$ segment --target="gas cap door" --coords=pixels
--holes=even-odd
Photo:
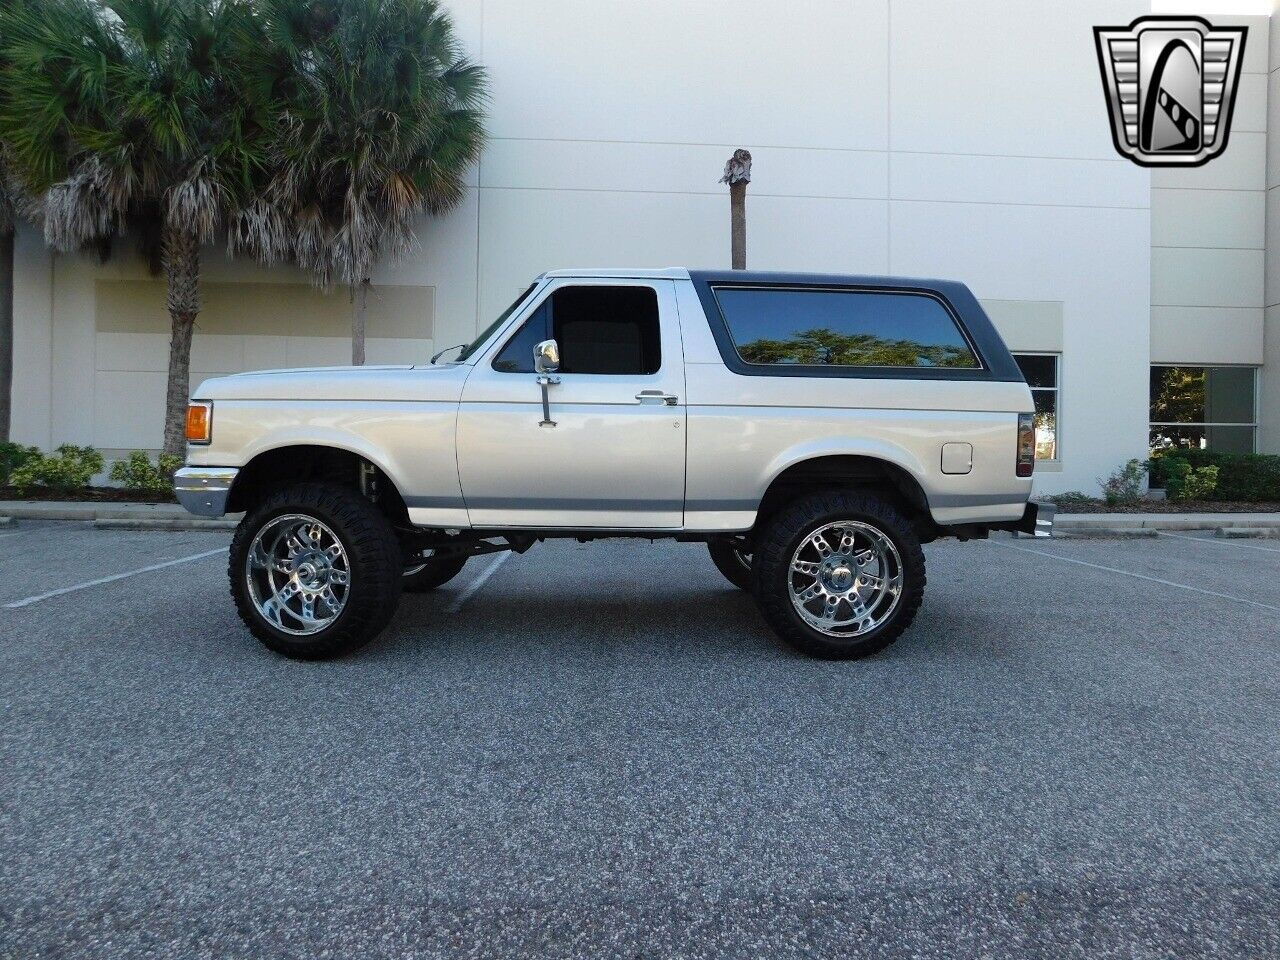
[[[941,469],[944,474],[958,475],[971,473],[973,460],[973,449],[971,444],[966,442],[947,442],[942,445],[941,462]]]

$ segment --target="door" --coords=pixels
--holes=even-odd
[[[458,468],[471,525],[492,527],[670,529],[682,526],[685,464],[684,366],[673,280],[585,280],[566,278],[553,281],[476,361],[461,397],[457,435]],[[544,421],[542,387],[534,367],[533,346],[550,338],[557,341],[561,364],[546,386],[547,417]]]

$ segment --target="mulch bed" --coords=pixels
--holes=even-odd
[[[21,495],[14,487],[0,486],[0,500],[30,501],[35,502],[52,501],[97,502],[162,503],[177,503],[176,498],[170,493],[151,493],[113,488],[93,487],[69,492],[57,491],[41,488],[34,488]]]
[[[1143,499],[1133,504],[1110,506],[1103,501],[1069,502],[1058,504],[1058,511],[1065,514],[1158,513],[1269,513],[1280,512],[1280,502],[1182,501],[1175,502],[1166,500]]]

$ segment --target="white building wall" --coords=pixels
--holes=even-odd
[[[1213,16],[1214,25],[1245,25],[1248,32],[1228,147],[1225,153],[1204,167],[1155,170],[1152,175],[1151,360],[1156,363],[1255,365],[1263,363],[1267,130],[1268,18]]]
[[[1264,293],[1265,297],[1263,358],[1264,364],[1260,379],[1258,448],[1260,452],[1280,454],[1280,25],[1270,33],[1267,114],[1266,187],[1265,220],[1266,244]],[[1274,9],[1280,13],[1280,0]]]
[[[756,165],[748,199],[748,263],[751,268],[932,275],[962,279],[986,302],[1015,349],[1062,351],[1061,461],[1040,471],[1039,490],[1093,489],[1095,478],[1146,449],[1147,373],[1152,343],[1152,176],[1114,154],[1090,30],[1097,23],[1125,23],[1150,9],[1147,2],[980,0],[955,5],[928,0],[814,0],[780,9],[761,0],[559,0],[538,5],[512,0],[452,0],[462,40],[492,74],[491,140],[463,204],[447,217],[423,224],[421,253],[382,272],[379,283],[421,287],[434,303],[428,350],[467,340],[541,270],[563,266],[728,266],[728,200],[717,176],[734,147],[750,148]],[[160,398],[151,371],[103,383],[95,316],[95,281],[143,274],[132,261],[100,266],[78,257],[49,258],[24,238],[18,290],[32,312],[21,321],[20,349],[37,361],[21,375],[16,434],[31,443],[106,442],[124,416],[143,424],[152,448],[160,444]],[[205,253],[206,276],[222,281],[297,282],[290,273],[228,263],[215,249]],[[1263,169],[1253,152],[1237,148],[1253,132],[1233,134],[1232,147],[1205,170],[1230,178],[1237,163]],[[237,354],[245,366],[278,364],[282,350],[267,345]],[[1233,230],[1257,231],[1256,212],[1245,226],[1224,225],[1211,242],[1239,241]],[[1261,308],[1261,266],[1256,295],[1239,309]]]

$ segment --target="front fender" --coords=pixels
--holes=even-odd
[[[214,401],[212,441],[208,447],[188,447],[188,461],[193,466],[242,467],[263,454],[294,446],[326,447],[355,454],[377,467],[397,489],[411,511],[418,502],[461,509],[461,494],[454,446],[458,404],[449,402],[384,401],[228,401]]]

